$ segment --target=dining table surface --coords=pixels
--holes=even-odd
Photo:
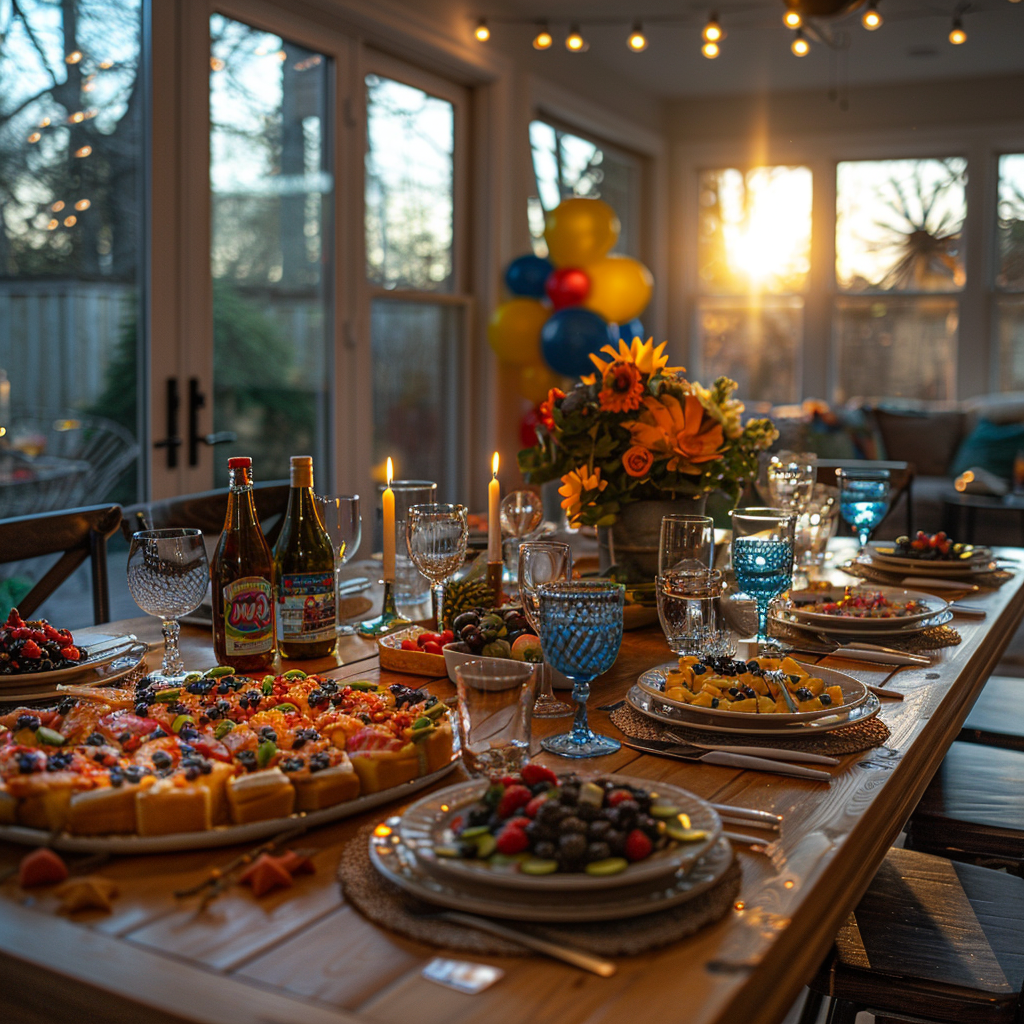
[[[782,1020],[830,948],[833,937],[856,905],[940,764],[985,683],[1024,617],[1024,574],[1018,573],[1000,588],[972,594],[968,601],[987,615],[952,620],[963,642],[932,653],[930,666],[901,668],[803,656],[902,694],[903,700],[883,699],[880,714],[892,734],[883,746],[841,757],[829,784],[730,767],[676,761],[631,750],[576,763],[539,751],[539,738],[566,728],[568,719],[534,719],[534,759],[555,769],[623,773],[654,785],[671,782],[711,801],[783,815],[780,833],[765,832],[762,849],[735,845],[742,872],[739,896],[723,918],[683,940],[642,955],[617,958],[614,977],[599,977],[541,956],[446,955],[501,967],[505,976],[478,995],[459,993],[423,977],[424,966],[445,950],[409,940],[371,923],[346,901],[336,875],[343,849],[363,827],[401,811],[400,802],[311,830],[293,844],[311,850],[316,872],[258,899],[247,886],[234,886],[207,907],[174,896],[251,846],[112,858],[94,870],[117,883],[112,911],[63,915],[54,896],[22,890],[13,876],[0,885],[0,1009],[6,1004],[14,1020],[264,1022],[290,1024],[349,1021],[430,1024],[513,1022],[611,1024],[634,1016],[693,1024],[768,1024]],[[657,624],[626,631],[615,666],[591,686],[590,719],[595,728],[617,734],[601,707],[621,700],[642,672],[673,658]],[[288,665],[333,676],[422,686],[445,699],[455,694],[449,679],[413,677],[379,668],[376,643],[357,636],[340,638],[337,659]],[[205,669],[215,664],[210,631],[185,626],[180,645],[188,669]],[[144,616],[98,627],[97,632],[131,632],[154,644],[159,638],[159,621]],[[26,848],[0,841],[0,872],[18,863]],[[999,549],[1006,559],[1024,561],[1024,549]]]

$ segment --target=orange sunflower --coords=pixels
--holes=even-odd
[[[600,467],[596,468],[591,472],[585,464],[576,469],[570,471],[561,478],[562,485],[559,489],[559,493],[563,498],[561,505],[566,511],[571,522],[575,522],[579,516],[583,505],[582,494],[587,491],[603,491],[608,485],[608,481],[602,480]]]
[[[637,420],[622,423],[629,430],[634,444],[648,449],[657,457],[668,458],[668,469],[673,472],[696,474],[701,473],[701,464],[720,458],[725,441],[722,425],[707,415],[698,397],[689,395],[681,402],[672,395],[664,394],[657,398],[646,396],[641,400],[645,408]]]
[[[611,412],[628,412],[639,409],[643,390],[643,383],[640,372],[636,365],[623,362],[614,362],[603,376],[603,387],[598,396],[600,406],[603,410]]]

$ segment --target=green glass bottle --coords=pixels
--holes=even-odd
[[[293,456],[290,461],[290,495],[285,519],[274,550],[274,575],[278,648],[282,657],[292,659],[314,659],[329,656],[335,651],[337,642],[335,596],[335,556],[332,544],[321,519],[314,500],[312,458],[307,456]]]

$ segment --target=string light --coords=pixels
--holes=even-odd
[[[59,225],[59,221],[56,219],[51,219],[47,225],[47,230],[51,231],[56,229]]]
[[[961,45],[967,41],[967,34],[963,27],[961,18],[958,16],[953,19],[951,30],[949,34],[949,42],[954,45]]]
[[[801,28],[803,21],[801,14],[795,7],[789,6],[783,17],[783,22],[785,26],[791,29],[797,29]]]
[[[91,201],[87,199],[81,199],[75,203],[75,209],[80,212],[84,211],[90,208],[91,204]]]
[[[532,42],[533,47],[537,50],[547,50],[553,45],[553,38],[546,23],[541,23],[535,36]]]
[[[566,49],[574,53],[585,52],[589,47],[581,34],[578,24],[573,24],[570,28],[569,34],[566,38],[565,43]]]
[[[648,42],[646,37],[643,32],[641,23],[637,20],[634,24],[627,41],[627,45],[632,52],[642,52],[647,48]]]
[[[711,13],[709,19],[702,32],[702,36],[705,42],[712,43],[719,43],[724,37],[724,33],[721,27],[716,13]]]
[[[791,50],[793,54],[799,57],[806,56],[810,50],[810,45],[805,37],[801,28],[796,28],[791,46]]]
[[[73,227],[77,223],[77,219],[74,215],[70,215],[64,219],[64,225],[67,227]]]
[[[883,23],[883,19],[877,9],[877,0],[869,0],[868,6],[862,16],[862,25],[866,30],[873,31],[879,28]]]
[[[60,212],[65,208],[65,204],[63,200],[58,200],[51,205],[51,210],[55,212]]]
[[[481,43],[489,41],[490,36],[490,32],[485,18],[480,18],[474,32],[475,38]]]
[[[40,128],[48,127],[51,123],[51,119],[47,117],[42,120],[39,124]]]
[[[219,58],[210,56],[210,66],[212,71],[217,72],[224,70],[225,66],[225,62]]]
[[[66,55],[65,60],[66,64],[73,65],[79,63],[83,58],[81,51],[76,50]]]
[[[81,111],[77,111],[68,117],[68,122],[78,124],[85,120],[85,114]]]
[[[708,59],[716,59],[720,52],[720,48],[717,42],[711,41],[707,41],[701,46],[701,51],[704,57]]]
[[[113,66],[114,62],[111,60],[106,60],[99,64],[100,68],[105,70],[109,69]]]
[[[92,147],[87,145],[82,147],[75,151],[74,155],[78,158],[84,158],[89,156],[92,152]]]
[[[41,138],[41,132],[35,131],[28,136],[27,141],[31,144],[37,143]]]

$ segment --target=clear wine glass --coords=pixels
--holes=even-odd
[[[735,510],[730,513],[733,531],[732,548],[732,566],[738,585],[756,600],[758,621],[756,642],[760,651],[770,652],[779,647],[779,643],[767,636],[767,616],[771,601],[792,585],[796,514],[791,511],[761,507],[753,507]]]
[[[140,531],[133,534],[128,557],[127,580],[132,597],[142,610],[161,619],[165,644],[161,670],[156,676],[169,679],[184,675],[185,669],[178,647],[180,628],[177,619],[194,611],[200,606],[211,578],[202,533],[199,529],[160,529]]]
[[[767,467],[768,488],[771,502],[774,507],[800,512],[810,503],[813,494],[817,471],[817,456],[813,453],[801,453],[789,451],[782,451],[772,457]]]
[[[518,560],[518,548],[526,537],[535,531],[543,522],[543,513],[541,497],[536,492],[524,489],[512,491],[502,498],[499,509],[501,530],[504,538],[503,547],[503,557],[510,574],[517,572]]]
[[[888,510],[890,493],[890,474],[888,469],[850,469],[836,469],[840,498],[840,512],[842,517],[857,533],[861,549],[865,548],[873,531],[881,522]]]
[[[358,495],[335,495],[331,496],[317,496],[316,500],[320,514],[335,551],[335,568],[336,608],[340,608],[341,599],[337,589],[340,583],[340,570],[353,556],[358,549],[361,542],[361,523],[360,500]],[[337,627],[337,635],[354,635],[357,631],[357,627],[339,623]]]
[[[585,758],[615,753],[622,745],[617,739],[594,733],[589,726],[586,707],[591,681],[612,667],[620,648],[623,630],[624,587],[616,583],[600,580],[578,580],[570,582],[549,582],[538,585],[539,611],[542,641],[547,662],[574,682],[572,696],[577,705],[575,720],[569,732],[543,739],[541,746],[550,752],[572,758]]]
[[[518,578],[520,598],[525,616],[533,629],[540,635],[539,608],[537,589],[539,584],[561,580],[568,581],[572,579],[572,554],[570,546],[566,543],[547,541],[526,541],[519,547]],[[549,667],[546,663],[541,666],[540,684],[533,711],[536,717],[562,717],[573,713],[573,706],[554,698]]]
[[[440,591],[445,581],[464,564],[469,531],[466,507],[457,504],[438,503],[414,505],[409,508],[406,521],[406,538],[409,554],[417,569],[431,581],[434,616],[439,633],[443,627]]]

